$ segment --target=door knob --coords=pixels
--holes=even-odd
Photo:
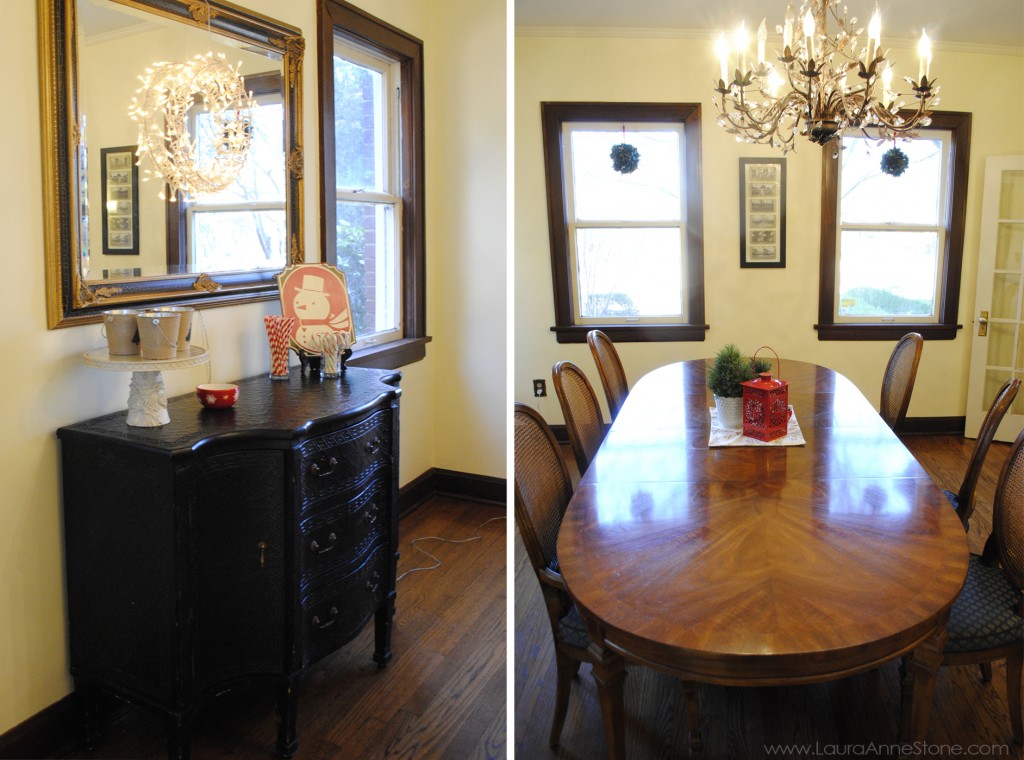
[[[978,321],[978,336],[987,336],[987,331],[989,312],[987,311],[981,311]]]

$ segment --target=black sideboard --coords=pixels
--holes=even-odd
[[[320,381],[293,369],[288,382],[261,376],[240,381],[240,399],[231,410],[206,410],[191,393],[167,401],[171,423],[157,428],[128,427],[125,410],[60,429],[71,671],[83,705],[87,743],[96,744],[96,697],[105,692],[160,711],[167,716],[169,758],[188,758],[191,719],[204,700],[244,681],[264,680],[277,686],[278,753],[288,757],[296,750],[296,686],[304,668],[348,642],[375,617],[375,660],[382,668],[389,659],[396,582],[399,409],[399,372],[350,367],[340,380]]]

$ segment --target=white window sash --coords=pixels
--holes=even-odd
[[[943,223],[935,225],[895,223],[842,223],[842,165],[840,161],[836,198],[836,240],[835,245],[836,257],[833,312],[833,321],[837,324],[881,325],[898,323],[917,324],[938,324],[941,318],[939,313],[942,303],[941,287],[945,277],[946,257],[946,239],[948,232],[949,208],[951,192],[950,186],[952,146],[952,132],[947,130],[928,131],[928,139],[940,139],[942,147],[941,173],[939,182],[938,217]],[[933,314],[929,316],[895,315],[879,318],[854,315],[840,315],[841,291],[842,235],[844,231],[870,231],[883,233],[896,232],[932,232],[937,234],[937,263],[932,291]]]
[[[376,283],[374,324],[394,321],[395,328],[355,336],[359,345],[366,347],[398,340],[404,337],[402,275],[403,199],[392,192],[400,187],[401,120],[399,116],[400,94],[397,84],[400,80],[401,67],[398,62],[349,41],[334,37],[334,55],[382,75],[382,113],[377,113],[383,134],[383,150],[375,154],[375,174],[383,179],[383,191],[350,187],[336,187],[336,203],[352,203],[385,206],[392,208],[393,223],[387,231],[392,255],[375,257],[375,274]]]
[[[583,326],[594,326],[618,324],[657,325],[671,325],[686,324],[686,241],[685,132],[682,124],[661,122],[564,122],[562,143],[566,148],[563,162],[563,184],[566,201],[566,212],[570,274],[570,288],[572,297],[574,323]],[[596,131],[607,132],[612,140],[616,134],[621,136],[624,128],[626,132],[676,132],[679,136],[679,173],[680,183],[678,220],[654,219],[650,220],[578,219],[576,212],[571,134],[575,131]],[[680,236],[681,273],[682,279],[680,284],[682,296],[680,314],[645,316],[584,317],[580,299],[579,266],[577,254],[577,231],[583,229],[615,229],[620,228],[647,229],[678,229]]]

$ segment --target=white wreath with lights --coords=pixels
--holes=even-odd
[[[130,116],[139,124],[138,159],[149,156],[154,168],[146,171],[147,175],[163,179],[174,190],[179,190],[187,197],[208,195],[225,189],[235,181],[248,156],[252,135],[252,112],[256,105],[250,93],[246,91],[243,77],[224,60],[224,54],[206,53],[183,63],[156,62],[139,77],[142,84],[129,110]],[[215,141],[212,158],[202,159],[197,148],[198,141],[189,128],[189,112],[198,101],[212,116],[212,133],[220,137]]]

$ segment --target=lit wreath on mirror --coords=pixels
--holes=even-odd
[[[129,109],[129,116],[139,124],[137,160],[147,155],[155,168],[145,170],[143,181],[156,176],[187,197],[207,195],[223,190],[235,181],[249,153],[252,134],[252,112],[256,104],[237,69],[226,63],[223,54],[206,53],[183,63],[156,62],[140,76],[141,86]],[[189,130],[189,111],[198,103],[212,116],[211,133],[220,137],[213,141],[212,155],[200,156],[197,147],[198,139]]]

